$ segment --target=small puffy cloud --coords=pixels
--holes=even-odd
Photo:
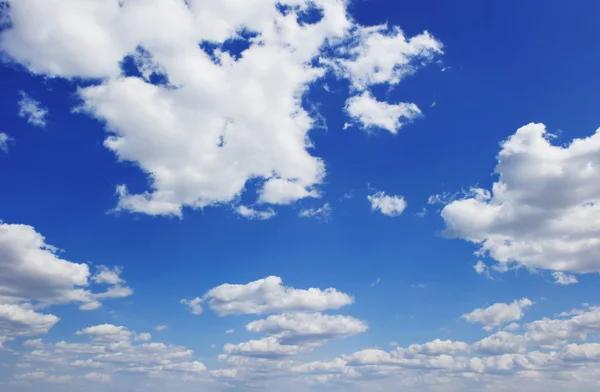
[[[361,124],[364,129],[367,129],[375,127],[384,129],[394,134],[406,123],[420,116],[421,112],[415,104],[411,103],[405,103],[391,104],[387,102],[378,101],[368,92],[364,92],[360,95],[349,98],[346,103],[346,111],[350,117]]]
[[[200,303],[207,303],[210,308],[222,316],[233,314],[260,314],[291,311],[321,311],[331,309],[338,309],[354,302],[354,298],[333,288],[323,290],[318,288],[300,289],[284,286],[281,277],[271,276],[245,284],[224,284],[210,290],[201,298],[197,298],[191,301],[181,300],[194,310],[191,306],[200,307]]]
[[[556,272],[552,273],[552,275],[555,280],[555,283],[561,285],[569,285],[578,283],[578,280],[574,275],[568,274],[561,272]]]
[[[405,209],[407,205],[406,201],[402,196],[392,195],[386,195],[384,191],[379,191],[372,195],[366,196],[371,204],[372,211],[379,210],[382,214],[393,217],[401,215]]]
[[[95,372],[91,372],[82,376],[81,378],[88,381],[93,382],[102,383],[106,383],[111,381],[111,376],[107,374],[104,374]]]
[[[29,124],[42,128],[46,127],[47,122],[46,117],[48,113],[47,109],[41,106],[40,102],[32,98],[25,92],[21,91],[20,94],[20,100],[18,101],[19,113],[18,111],[19,116],[25,118]]]
[[[445,235],[470,241],[478,246],[478,254],[487,255],[498,263],[497,269],[502,272],[512,267],[522,267],[568,273],[591,273],[600,271],[600,242],[596,234],[600,228],[600,132],[559,145],[552,140],[556,137],[546,131],[545,125],[532,123],[518,129],[515,133],[502,143],[495,172],[499,177],[490,189],[475,189],[475,193],[453,201],[446,205],[441,213],[446,225]],[[558,282],[568,282],[574,279],[565,277]]]
[[[24,341],[22,345],[25,347],[30,348],[40,349],[44,347],[44,345],[41,338],[37,338],[39,339],[31,339]]]
[[[91,336],[95,340],[100,341],[104,341],[117,342],[129,340],[133,335],[131,331],[125,327],[121,326],[117,326],[110,324],[103,324],[90,327],[80,330],[75,333],[78,335],[84,335]]]
[[[422,344],[413,344],[408,347],[408,351],[412,354],[419,354],[431,356],[437,356],[447,354],[447,355],[466,351],[469,349],[469,345],[466,342],[446,340],[444,341],[437,339],[436,340]]]
[[[241,205],[236,208],[236,212],[243,217],[250,220],[267,220],[275,216],[276,212],[270,208],[262,211],[258,210],[242,205]]]
[[[228,329],[230,330],[226,330],[225,333],[226,334],[232,334],[236,331],[233,329]]]
[[[331,207],[329,203],[325,203],[322,207],[317,208],[313,208],[303,209],[299,212],[298,216],[304,218],[327,219],[331,214]]]
[[[202,305],[201,307],[202,300],[203,302],[202,298],[197,297],[195,298],[191,300],[189,300],[183,299],[179,302],[187,306],[194,315],[198,315],[202,314],[203,310]]]
[[[159,325],[155,327],[155,330],[159,332],[166,330],[169,327],[166,325]]]
[[[278,358],[296,355],[302,351],[302,347],[293,345],[282,345],[275,337],[268,337],[260,340],[252,340],[235,345],[233,344],[226,344],[224,347],[224,353],[228,355],[243,356],[262,358]]]
[[[490,269],[483,261],[479,260],[473,267],[474,269],[477,274],[486,276],[489,279],[493,279],[490,272]]]
[[[524,315],[524,310],[533,305],[533,302],[526,298],[520,300],[516,300],[509,304],[505,303],[497,303],[487,308],[475,309],[472,313],[461,315],[462,318],[471,323],[477,323],[482,324],[484,330],[490,330],[503,324],[520,320]]]
[[[122,274],[122,269],[118,267],[111,269],[105,266],[100,266],[97,273],[92,277],[92,280],[97,283],[103,283],[112,285],[116,285],[121,283],[124,281],[120,277],[121,272]]]
[[[0,132],[0,150],[4,152],[8,152],[8,143],[11,139],[12,140],[6,133]]]
[[[152,339],[152,335],[149,333],[139,333],[134,334],[134,340],[137,341],[141,341],[146,342],[151,340]]]

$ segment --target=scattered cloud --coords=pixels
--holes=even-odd
[[[311,218],[322,219],[327,220],[331,214],[332,209],[329,203],[325,203],[322,207],[317,208],[313,208],[303,209],[299,212],[298,216],[305,218]]]
[[[524,310],[533,305],[533,302],[526,298],[520,300],[516,300],[509,304],[505,303],[496,303],[487,308],[476,309],[471,313],[461,316],[462,318],[471,323],[478,323],[483,325],[483,329],[488,331],[507,323],[520,320],[524,315]]]
[[[365,130],[374,127],[385,129],[395,135],[404,124],[420,116],[421,112],[415,104],[411,103],[407,103],[391,104],[387,102],[377,101],[369,92],[365,92],[360,95],[348,99],[346,103],[346,110],[349,116],[354,120],[360,123]]]
[[[271,208],[262,211],[253,209],[253,208],[248,207],[241,205],[236,208],[236,212],[240,215],[250,220],[267,220],[275,216],[276,212]]]
[[[557,272],[552,273],[553,278],[555,279],[555,283],[561,285],[569,285],[578,283],[578,279],[573,275],[557,271]]]
[[[159,332],[166,330],[169,327],[166,325],[159,325],[155,327],[155,330]]]
[[[371,204],[372,211],[379,210],[382,214],[393,217],[401,215],[405,209],[407,205],[406,201],[402,196],[392,195],[386,195],[384,191],[379,191],[372,195],[367,196],[367,198]]]
[[[179,303],[186,305],[194,315],[198,315],[202,314],[203,310],[201,304],[203,300],[201,298],[197,297],[191,300],[182,299]]]
[[[26,92],[20,91],[20,100],[18,101],[19,113],[18,111],[19,116],[26,119],[28,123],[37,127],[44,128],[46,127],[47,123],[46,117],[48,113],[48,110],[42,106],[40,102],[30,97]]]
[[[8,142],[12,140],[12,138],[11,138],[5,133],[0,132],[0,150],[6,153],[8,152]]]

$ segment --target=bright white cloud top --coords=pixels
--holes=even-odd
[[[348,17],[344,0],[264,0],[242,1],[173,0],[80,2],[72,0],[39,2],[35,0],[11,1],[10,16],[13,26],[2,33],[0,47],[15,61],[37,74],[70,79],[99,78],[100,83],[80,87],[81,109],[105,123],[109,134],[104,144],[122,160],[134,162],[149,176],[151,187],[147,192],[132,195],[124,184],[118,187],[119,202],[116,209],[155,215],[182,215],[182,207],[200,208],[217,204],[234,202],[249,181],[262,180],[259,202],[271,204],[287,204],[303,198],[320,196],[319,187],[326,175],[325,162],[309,153],[311,145],[308,133],[316,121],[302,106],[301,98],[313,82],[329,72],[350,80],[356,90],[366,90],[373,85],[387,83],[394,85],[442,51],[440,43],[427,33],[407,39],[399,28],[386,26],[362,27]],[[367,91],[347,101],[349,113],[367,126],[379,126],[396,133],[401,120],[414,118],[419,111],[416,105],[375,102]],[[133,60],[142,77],[127,76],[120,67],[125,57]],[[268,215],[239,207],[240,215],[254,219],[266,219]],[[323,17],[318,21],[303,20],[303,14],[319,9]],[[221,45],[231,41],[240,47],[239,53],[230,53]],[[153,83],[152,75],[162,75],[165,83]],[[36,34],[40,19],[47,34]],[[34,120],[41,125],[43,117]]]

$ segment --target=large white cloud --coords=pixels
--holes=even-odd
[[[333,288],[323,290],[318,288],[300,289],[284,286],[281,277],[272,276],[245,284],[224,284],[211,289],[201,298],[197,298],[186,302],[199,306],[201,302],[205,302],[216,312],[222,316],[232,314],[261,314],[292,311],[321,311],[329,309],[338,309],[354,302],[354,298]]]
[[[444,207],[442,216],[446,223],[446,233],[451,236],[464,239],[479,245],[479,253],[487,255],[497,262],[496,270],[505,270],[512,266],[519,266],[563,272],[587,273],[600,272],[600,131],[586,138],[576,139],[564,145],[553,142],[555,136],[547,132],[545,125],[532,123],[518,129],[516,133],[503,142],[495,171],[499,177],[490,190],[477,189],[477,195],[453,201]],[[557,278],[558,283],[575,283],[572,277],[566,280]]]
[[[36,0],[11,0],[8,13],[12,23],[0,36],[0,49],[34,73],[65,78],[98,78],[98,83],[80,88],[81,110],[104,122],[109,135],[104,143],[120,160],[134,162],[149,176],[150,190],[132,194],[124,184],[117,187],[119,200],[116,209],[155,215],[181,216],[183,207],[199,208],[224,203],[237,203],[249,180],[259,183],[258,203],[286,204],[302,198],[321,196],[318,188],[325,176],[325,162],[310,153],[311,143],[307,135],[316,120],[302,107],[302,97],[312,83],[331,69],[339,77],[350,79],[357,89],[383,83],[395,84],[441,51],[441,44],[426,33],[407,39],[398,28],[383,26],[365,28],[356,24],[347,14],[348,3],[343,0],[147,0],[135,0],[91,2],[49,0],[40,6]],[[124,76],[121,71],[121,61],[130,55],[143,77]],[[302,13],[312,8],[321,9],[322,18],[310,23],[302,20]],[[249,47],[242,53],[230,53],[221,45],[232,40]],[[153,83],[152,74],[162,74],[169,84]],[[261,218],[267,217],[241,208],[242,215]],[[409,105],[406,118],[419,109]],[[374,115],[361,110],[362,119]]]

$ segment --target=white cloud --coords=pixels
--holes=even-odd
[[[511,332],[499,331],[475,343],[472,347],[478,352],[491,355],[496,355],[512,353],[518,353],[524,351],[526,342],[525,338],[521,336],[512,334]]]
[[[76,333],[81,338],[90,338],[91,342],[70,343],[63,341],[54,344],[48,343],[43,346],[35,345],[36,350],[23,353],[18,358],[19,364],[31,366],[45,370],[41,373],[17,375],[17,379],[28,380],[47,380],[51,376],[60,377],[64,376],[75,377],[92,382],[110,382],[114,373],[147,375],[154,379],[162,377],[168,380],[188,378],[205,372],[206,368],[202,363],[194,360],[194,352],[185,347],[152,342],[136,343],[143,334],[136,334],[126,327],[106,324],[86,328]],[[72,371],[72,374],[53,375],[49,374],[49,370],[56,371]],[[80,370],[95,371],[82,374]],[[97,373],[97,369],[102,369],[101,373]],[[120,385],[114,385],[117,390]]]
[[[477,274],[486,276],[489,279],[493,279],[490,272],[490,269],[483,261],[479,260],[473,267],[474,269]]]
[[[350,316],[332,315],[325,315],[321,313],[291,313],[287,314],[274,315],[262,320],[257,320],[247,324],[246,329],[251,332],[265,332],[271,334],[281,343],[285,345],[294,345],[319,344],[324,341],[333,338],[341,338],[350,336],[367,331],[368,327],[366,323]]]
[[[105,266],[100,266],[98,271],[92,278],[93,281],[97,283],[104,283],[112,285],[116,285],[121,283],[124,281],[120,277],[121,272],[122,274],[122,269],[118,267],[111,269]]]
[[[80,308],[84,310],[96,309],[101,306],[100,301],[111,298],[120,298],[131,295],[133,291],[129,288],[120,284],[108,287],[108,291],[95,293],[88,289],[92,280],[88,265],[74,263],[58,257],[58,249],[46,243],[44,237],[31,226],[19,224],[8,224],[0,221],[0,268],[3,272],[0,276],[0,304],[23,304],[32,302],[35,306],[44,306],[76,302],[81,304]]]
[[[422,344],[413,344],[408,347],[408,351],[413,354],[420,354],[432,356],[446,355],[468,350],[469,346],[467,343],[459,341],[453,341],[449,340],[443,341],[437,338],[436,340]]]
[[[236,212],[240,215],[248,219],[253,220],[267,220],[275,216],[276,212],[270,208],[264,211],[256,210],[252,208],[244,206],[245,205],[241,205],[236,208]]]
[[[553,136],[547,132],[544,125],[531,123],[519,129],[516,133],[503,142],[495,172],[499,177],[490,190],[477,189],[478,195],[465,197],[450,203],[443,209],[442,214],[446,224],[446,234],[473,242],[479,246],[478,253],[487,255],[497,262],[499,271],[505,270],[512,266],[563,272],[587,273],[600,271],[600,240],[596,234],[600,228],[600,132],[583,139],[576,139],[563,147],[552,143]]]
[[[258,203],[287,204],[303,198],[320,196],[319,187],[325,177],[325,162],[308,152],[312,145],[307,133],[318,124],[318,116],[303,108],[302,97],[313,82],[332,69],[338,77],[350,79],[354,87],[362,89],[375,84],[388,83],[394,85],[441,51],[441,44],[426,33],[407,39],[399,28],[383,26],[362,28],[348,16],[345,0],[285,0],[288,11],[278,12],[280,2],[273,0],[231,1],[209,0],[167,1],[161,0],[89,3],[72,0],[48,0],[41,7],[36,0],[12,1],[7,13],[12,22],[0,35],[0,50],[35,74],[69,79],[75,82],[91,78],[99,81],[93,85],[80,83],[80,112],[87,113],[105,124],[109,135],[103,144],[121,160],[133,162],[148,175],[150,183],[147,192],[130,194],[124,184],[117,187],[118,203],[115,210],[157,215],[182,216],[182,209],[239,202],[249,180],[260,183]],[[316,23],[306,24],[298,21],[298,15],[312,7],[320,8],[324,16]],[[123,75],[119,63],[129,55],[142,74],[141,78]],[[229,53],[221,44],[232,39],[250,45],[240,54]],[[152,84],[148,78],[154,72],[166,77],[168,84]],[[197,44],[211,41],[217,48],[209,54]],[[242,30],[256,35],[250,39],[242,38]]]
[[[103,324],[90,327],[77,331],[76,335],[84,335],[91,336],[94,340],[104,342],[117,342],[129,340],[132,336],[132,332],[126,328],[122,326],[117,326],[110,324]]]
[[[416,71],[422,63],[430,60],[437,54],[442,54],[442,44],[436,40],[427,32],[413,37],[407,40],[402,31],[396,27],[390,28],[386,25],[361,28],[357,32],[354,45],[345,50],[351,58],[339,61],[340,71],[350,79],[356,89],[363,90],[370,86],[384,83],[397,84],[406,76]]]
[[[166,330],[169,327],[166,325],[159,325],[155,327],[155,330],[159,332]]]
[[[385,192],[380,191],[372,195],[366,196],[371,204],[372,211],[379,210],[383,214],[389,216],[395,217],[401,215],[406,208],[407,204],[405,200],[402,196],[392,195],[386,195]]]
[[[33,336],[47,333],[60,319],[56,315],[38,313],[26,304],[0,304],[0,336],[8,337],[25,336]]]
[[[520,320],[524,315],[524,310],[533,305],[533,302],[526,298],[520,300],[516,300],[509,304],[505,303],[496,303],[487,308],[475,309],[472,313],[461,315],[462,318],[471,323],[478,323],[482,324],[484,330],[490,330],[503,324]]]
[[[420,116],[421,112],[415,104],[411,103],[404,103],[392,104],[385,102],[376,100],[369,92],[363,92],[361,95],[355,96],[348,99],[346,103],[346,111],[354,120],[360,122],[364,129],[375,127],[383,128],[394,134],[406,123]]]
[[[555,280],[555,283],[561,285],[569,285],[578,283],[578,279],[573,275],[568,274],[561,272],[556,272],[552,273],[552,275]]]
[[[24,341],[22,345],[25,347],[31,348],[40,349],[44,347],[44,345],[41,338],[37,338],[39,339],[31,339]]]
[[[574,344],[569,344],[566,346],[561,354],[562,358],[567,361],[600,361],[600,343],[588,343],[580,345]]]
[[[81,377],[88,381],[95,382],[106,383],[111,381],[111,376],[106,374],[103,374],[95,372],[90,372]]]
[[[290,356],[300,353],[302,349],[300,346],[290,345],[282,345],[275,337],[269,337],[258,340],[252,340],[235,345],[233,344],[226,344],[224,347],[224,352],[229,355],[254,357],[263,358],[274,358]]]
[[[271,276],[245,284],[223,284],[208,291],[203,297],[192,300],[199,307],[201,302],[207,303],[210,308],[222,316],[233,314],[261,314],[290,311],[320,311],[330,309],[337,309],[355,302],[352,297],[333,288],[323,290],[316,288],[310,288],[306,290],[283,286],[281,277]]]
[[[329,203],[325,203],[322,207],[317,208],[313,208],[303,209],[299,212],[298,216],[305,218],[309,218],[326,219],[331,215],[331,208]]]
[[[182,299],[180,302],[188,307],[192,313],[193,314],[198,315],[202,314],[203,310],[202,305],[201,307],[202,298],[197,297],[191,300]]]
[[[8,143],[11,139],[12,140],[6,133],[0,132],[0,150],[6,152],[8,152]]]
[[[225,332],[227,334],[232,334],[236,331],[234,329],[230,329]]]
[[[21,91],[20,94],[21,98],[18,102],[19,110],[19,116],[27,119],[27,122],[35,126],[43,128],[46,127],[47,123],[46,117],[48,113],[47,109],[41,106],[40,102],[32,98],[25,92]]]

